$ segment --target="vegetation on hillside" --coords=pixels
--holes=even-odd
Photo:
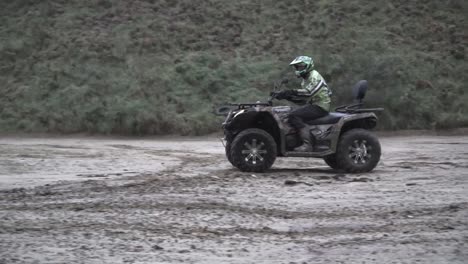
[[[272,82],[286,75],[292,77],[293,70],[286,66],[296,55],[310,55],[316,60],[316,69],[324,75],[333,91],[334,104],[339,105],[349,101],[350,87],[360,79],[368,79],[370,86],[367,101],[371,106],[383,106],[387,110],[381,114],[381,129],[395,129],[448,128],[468,125],[468,72],[467,55],[468,33],[468,2],[464,0],[397,0],[393,1],[375,0],[283,0],[241,0],[237,1],[217,0],[196,1],[190,0],[48,0],[16,0],[0,2],[0,131],[53,132],[73,133],[78,132],[131,134],[202,134],[218,130],[220,119],[212,114],[213,107],[224,102],[247,101],[265,99],[272,87]],[[290,87],[298,85],[298,81],[289,83]]]

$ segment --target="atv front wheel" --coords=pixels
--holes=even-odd
[[[230,147],[230,160],[233,165],[242,171],[247,172],[263,172],[272,166],[277,156],[277,146],[275,141],[271,135],[265,131],[260,129],[253,128],[251,129],[247,129],[238,134],[233,141]]]
[[[234,165],[232,161],[231,156],[230,149],[231,151],[231,144],[232,146],[231,142],[227,142],[225,148],[225,153],[228,160],[232,165]]]
[[[355,173],[368,172],[373,170],[379,162],[381,154],[381,147],[377,137],[369,131],[364,129],[353,129],[344,133],[341,137],[337,146],[336,159],[338,167],[343,170],[350,173]]]
[[[326,156],[323,158],[326,164],[333,169],[338,170],[340,169],[337,162],[336,155],[334,154]]]

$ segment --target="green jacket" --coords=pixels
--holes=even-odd
[[[307,79],[303,79],[301,85],[302,89],[296,90],[299,97],[306,97],[306,102],[308,103],[317,105],[327,111],[330,111],[331,97],[331,91],[328,87],[324,79],[317,71],[313,70],[310,73]]]

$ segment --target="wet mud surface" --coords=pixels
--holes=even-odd
[[[279,158],[270,171],[262,174],[243,173],[232,167],[226,159],[220,142],[214,139],[193,140],[66,138],[0,138],[0,263],[468,263],[468,136],[437,137],[425,136],[420,137],[386,137],[381,139],[383,153],[381,162],[374,172],[366,174],[347,174],[329,169],[321,159]]]

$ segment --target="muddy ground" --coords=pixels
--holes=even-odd
[[[345,174],[329,169],[322,160],[296,158],[278,159],[271,171],[263,174],[242,173],[232,167],[225,158],[222,146],[216,139],[159,139],[45,138],[3,137],[0,141],[0,263],[313,263],[468,263],[468,136],[438,137],[434,136],[382,137],[383,160],[373,173],[358,175]],[[313,184],[284,184],[292,180]]]

